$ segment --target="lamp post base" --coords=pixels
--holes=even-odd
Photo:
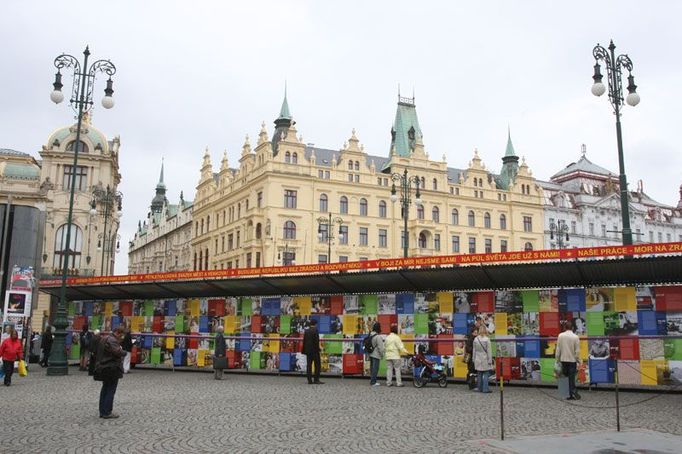
[[[47,369],[46,375],[51,376],[63,376],[68,375],[68,364],[56,366],[49,365]]]

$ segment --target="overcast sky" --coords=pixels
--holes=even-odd
[[[54,129],[74,122],[74,114],[67,104],[54,105],[49,99],[55,70],[52,60],[63,51],[80,57],[87,43],[94,59],[110,59],[119,70],[114,78],[116,108],[108,111],[99,105],[105,84],[103,75],[96,82],[93,124],[109,137],[121,136],[120,161],[123,193],[122,246],[133,237],[138,221],[146,217],[164,156],[167,197],[176,204],[182,189],[186,199],[193,199],[204,149],[209,146],[215,170],[226,148],[231,167],[236,164],[246,134],[255,139],[264,120],[271,135],[287,80],[289,105],[305,142],[338,150],[354,129],[368,154],[387,156],[399,85],[405,97],[414,93],[426,150],[434,160],[446,156],[449,167],[466,167],[476,147],[487,168],[499,172],[509,124],[517,155],[525,157],[535,177],[544,180],[578,158],[584,142],[589,160],[618,173],[615,118],[606,97],[596,98],[590,94],[594,45],[614,39],[618,52],[630,55],[642,103],[635,108],[625,107],[622,117],[626,168],[631,189],[642,179],[645,192],[662,203],[676,206],[682,181],[682,155],[679,151],[681,117],[676,107],[682,92],[682,62],[680,58],[682,2],[586,1],[560,2],[534,1],[426,2],[402,1],[220,1],[3,2],[0,20],[0,146],[35,155]],[[126,249],[117,256],[116,274],[127,273]],[[70,93],[72,79],[65,77],[65,93]]]

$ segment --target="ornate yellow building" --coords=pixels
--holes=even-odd
[[[193,253],[192,266],[195,270],[363,260],[403,256],[401,201],[391,202],[392,175],[407,172],[411,179],[418,178],[422,204],[416,204],[414,184],[408,214],[409,256],[419,256],[493,252],[541,248],[543,244],[543,211],[542,192],[524,161],[519,165],[510,137],[499,175],[488,171],[475,150],[466,169],[449,168],[445,160],[431,160],[425,150],[413,98],[399,98],[388,157],[368,155],[354,132],[340,150],[331,150],[305,145],[299,137],[285,96],[271,139],[263,123],[254,149],[246,137],[237,168],[230,167],[225,153],[218,172],[214,172],[209,151],[205,151],[193,209],[192,245]],[[332,238],[330,249],[328,230]]]

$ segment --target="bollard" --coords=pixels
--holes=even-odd
[[[501,440],[504,441],[504,396],[504,379],[503,374],[500,374],[499,380],[500,392],[500,424],[501,428],[500,432]]]

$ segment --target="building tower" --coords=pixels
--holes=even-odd
[[[151,203],[151,213],[161,213],[164,206],[168,204],[168,200],[166,197],[166,187],[164,181],[164,165],[162,159],[162,164],[160,173],[160,177],[155,189],[156,193]]]

